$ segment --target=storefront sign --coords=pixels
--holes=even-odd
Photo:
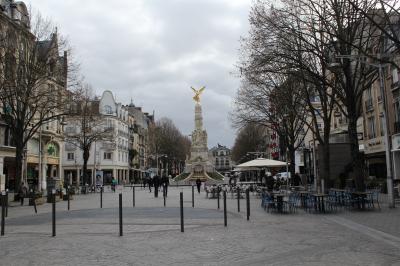
[[[57,158],[47,158],[47,162],[48,164],[57,165],[59,164],[59,159]]]

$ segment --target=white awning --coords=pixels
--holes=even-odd
[[[263,167],[281,167],[286,166],[286,162],[279,161],[275,160],[261,158],[257,158],[257,159],[246,162],[236,166],[238,168],[247,168],[252,167],[256,168]]]

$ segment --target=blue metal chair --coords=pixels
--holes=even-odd
[[[266,209],[268,213],[270,208],[274,209],[276,208],[275,203],[273,199],[268,193],[264,191],[262,194],[261,207],[263,207],[265,211]]]

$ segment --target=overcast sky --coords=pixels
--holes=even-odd
[[[208,144],[210,148],[218,143],[229,146],[233,144],[235,132],[231,127],[228,115],[232,108],[233,98],[238,87],[239,81],[232,72],[236,71],[234,66],[237,62],[240,37],[248,33],[248,14],[252,0],[115,0],[111,1],[81,0],[56,1],[52,0],[25,0],[26,4],[52,20],[59,27],[59,32],[67,37],[81,65],[82,73],[99,95],[105,90],[111,90],[118,101],[128,105],[132,97],[135,106],[142,106],[144,110],[151,113],[155,111],[156,120],[162,117],[170,117],[183,134],[190,135],[194,125],[194,104],[190,87],[207,86],[201,98],[204,123],[208,133]]]

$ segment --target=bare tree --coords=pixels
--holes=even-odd
[[[248,152],[266,152],[266,146],[268,145],[267,140],[267,128],[258,124],[250,123],[245,125],[239,130],[232,148],[232,159],[237,163],[241,163],[243,158],[247,155]]]
[[[339,108],[348,119],[348,130],[353,161],[353,171],[356,181],[357,189],[363,190],[363,161],[359,151],[357,132],[357,120],[361,114],[361,103],[363,91],[373,83],[377,77],[377,69],[371,67],[365,59],[376,45],[377,35],[377,28],[371,24],[365,16],[365,10],[370,10],[373,5],[367,0],[355,0],[352,5],[348,1],[326,0],[307,0],[291,1],[287,0],[280,8],[266,8],[267,2],[263,1],[256,2],[250,21],[256,30],[250,32],[256,37],[250,36],[250,42],[246,43],[244,70],[260,77],[278,73],[282,75],[295,76],[304,83],[301,87],[305,96],[304,101],[308,107],[309,113],[312,118],[310,122],[306,122],[316,135],[324,150],[324,161],[329,162],[329,144],[330,122],[334,105]],[[314,95],[319,97],[321,101],[321,107],[318,111],[319,116],[324,122],[324,129],[321,135],[316,126],[316,108],[310,100]],[[329,163],[324,163],[326,168],[323,174],[329,177]]]
[[[150,152],[156,159],[157,162],[160,156],[164,156],[165,160],[169,162],[169,166],[171,166],[173,162],[184,161],[186,157],[190,152],[190,147],[191,143],[188,137],[183,135],[179,130],[174,124],[172,120],[168,118],[162,118],[149,128],[149,142],[151,147]]]
[[[290,1],[284,1],[279,8],[270,7],[267,2],[258,1],[254,6],[250,15],[252,29],[248,38],[244,40],[243,50],[248,60],[242,60],[241,66],[244,71],[252,72],[258,75],[272,75],[280,73],[298,80],[301,85],[297,88],[302,90],[302,96],[307,112],[304,122],[313,133],[318,142],[323,155],[322,159],[324,167],[321,172],[322,179],[328,179],[330,175],[329,135],[331,130],[331,121],[335,103],[335,88],[336,84],[327,70],[330,57],[329,50],[331,45],[330,40],[321,33],[321,25],[314,22],[312,14],[306,13],[297,6],[296,2]]]
[[[290,170],[294,175],[295,167],[295,151],[302,145],[304,138],[304,125],[306,110],[302,95],[299,89],[300,83],[294,79],[285,77],[285,75],[275,74],[258,75],[255,71],[245,71],[244,76],[245,80],[238,92],[235,102],[235,112],[233,115],[233,123],[237,126],[255,123],[270,128],[278,134],[280,142],[284,150],[280,152],[285,158],[289,157],[290,163]],[[285,153],[287,148],[288,154]]]
[[[22,18],[13,21],[2,13],[0,19],[0,104],[2,108],[1,117],[9,127],[16,149],[16,187],[18,187],[21,181],[22,166],[24,150],[28,142],[43,124],[56,120],[60,121],[62,116],[66,114],[65,104],[69,99],[67,91],[67,79],[70,72],[69,63],[66,50],[62,56],[58,53],[66,47],[66,43],[60,40],[56,28],[52,27],[50,22],[38,16],[31,27],[29,17],[27,13],[21,13]]]
[[[113,137],[114,129],[112,125],[107,123],[106,117],[99,112],[99,101],[95,99],[92,95],[90,86],[86,85],[82,85],[74,95],[74,101],[70,106],[70,114],[66,119],[67,125],[65,129],[65,141],[73,145],[82,150],[83,160],[83,164],[82,168],[83,174],[83,184],[88,183],[87,169],[87,165],[90,155],[90,150],[94,142],[102,141],[112,146],[115,145]]]
[[[359,0],[346,0],[346,2],[363,15],[369,22],[372,25],[377,29],[377,39],[379,42],[379,48],[375,54],[369,54],[368,56],[375,60],[390,63],[399,68],[398,62],[390,56],[385,56],[385,55],[400,51],[400,6],[397,0],[370,0],[369,8],[365,10],[364,6],[359,4]]]

